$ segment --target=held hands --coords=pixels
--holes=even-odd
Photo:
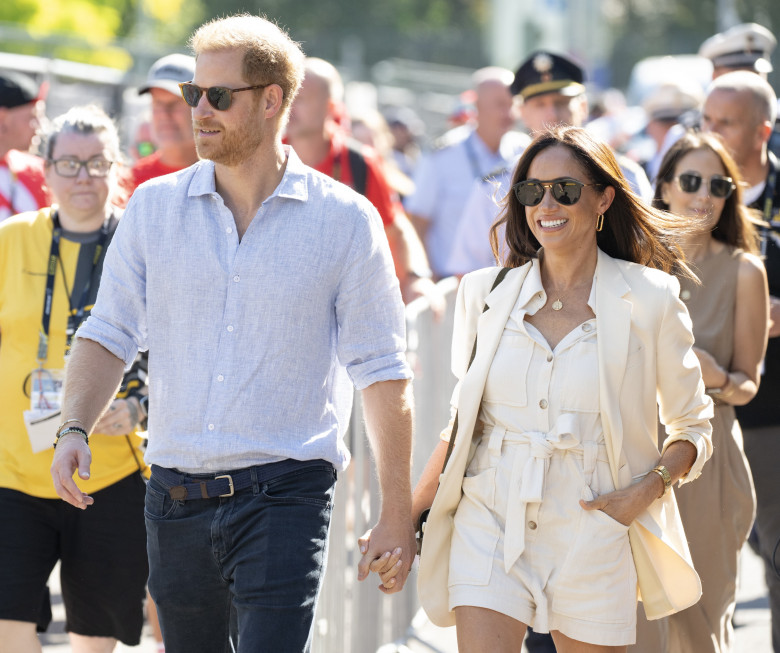
[[[358,565],[358,580],[365,580],[371,571],[377,573],[383,583],[377,587],[384,593],[389,594],[398,592],[402,589],[409,574],[416,550],[414,535],[411,523],[399,523],[392,526],[386,525],[381,518],[379,523],[372,529],[366,532],[358,541],[362,557]]]
[[[72,476],[77,469],[80,478],[86,480],[90,478],[91,452],[83,437],[78,433],[70,433],[61,437],[56,447],[51,468],[51,472],[57,494],[64,500],[77,508],[84,509],[94,503],[94,499],[79,489]]]

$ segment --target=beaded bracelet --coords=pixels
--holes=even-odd
[[[85,443],[89,446],[89,441],[87,431],[79,427],[68,427],[57,432],[55,438],[55,442],[52,444],[55,449],[61,437],[67,434],[74,433],[78,433],[83,436]]]

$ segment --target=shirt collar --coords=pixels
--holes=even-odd
[[[548,299],[542,284],[540,268],[542,252],[540,248],[539,257],[532,259],[530,269],[523,284],[512,312],[513,318],[521,323],[525,315],[533,315],[546,304]],[[596,293],[597,271],[594,275],[587,304],[596,314]]]
[[[308,200],[307,173],[308,169],[289,145],[283,145],[284,151],[287,157],[287,163],[282,180],[268,199],[279,197],[304,201]],[[209,160],[201,160],[193,166],[195,170],[188,189],[188,197],[216,194],[214,163]]]

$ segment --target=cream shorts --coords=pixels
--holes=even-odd
[[[541,503],[527,503],[524,527],[525,549],[506,573],[504,562],[504,543],[508,501],[516,499],[518,489],[510,490],[510,480],[516,464],[522,466],[529,453],[529,445],[505,440],[497,445],[486,435],[481,440],[463,481],[463,495],[455,516],[450,561],[449,584],[449,607],[472,606],[491,609],[518,620],[539,632],[559,631],[573,639],[599,645],[617,646],[635,643],[637,580],[626,527],[601,511],[584,511],[577,501],[611,491],[613,487],[603,444],[599,445],[599,455],[584,470],[582,450],[556,450],[548,460]]]

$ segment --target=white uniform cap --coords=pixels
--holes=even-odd
[[[650,120],[676,120],[686,112],[700,108],[704,100],[704,92],[695,81],[691,81],[685,84],[674,82],[670,82],[659,85],[647,96],[642,105]]]
[[[699,54],[711,60],[714,67],[723,67],[739,69],[751,68],[758,73],[767,73],[773,70],[770,60],[771,55],[777,43],[775,36],[763,26],[753,23],[744,23],[708,38],[700,47]]]

